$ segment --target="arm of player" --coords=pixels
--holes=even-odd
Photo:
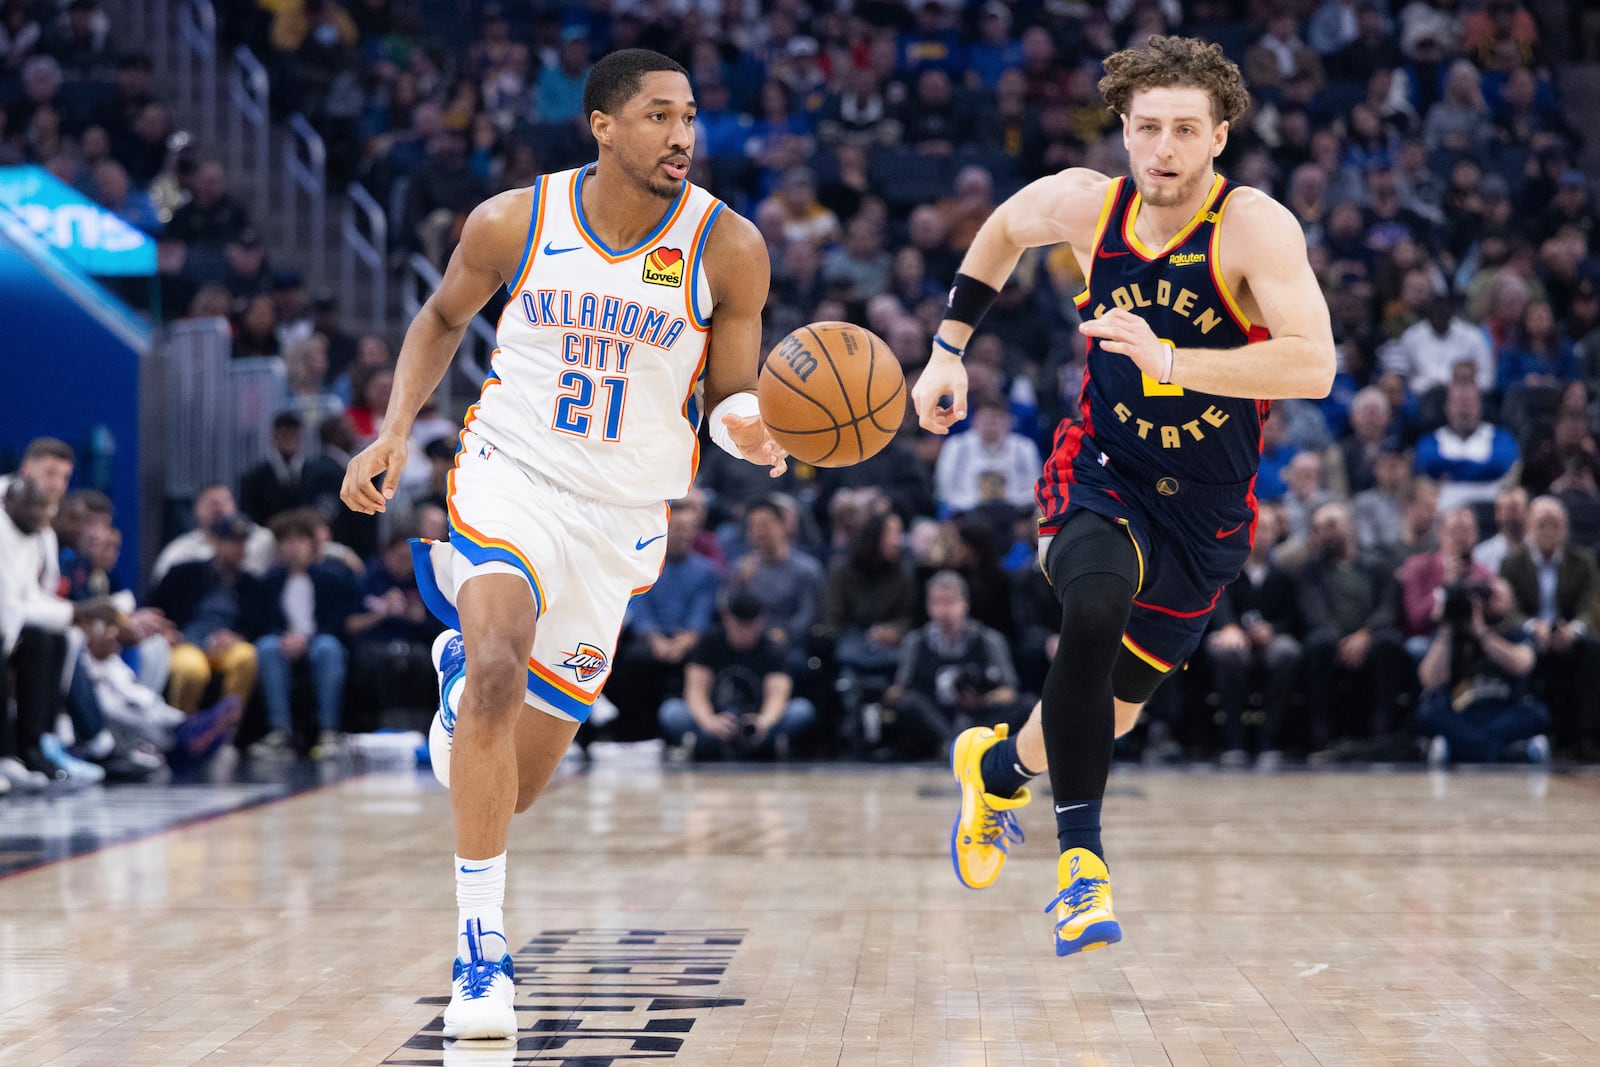
[[[1034,181],[1000,204],[984,222],[964,257],[959,272],[999,290],[1004,287],[1025,249],[1068,242],[1077,248],[1089,248],[1110,179],[1096,171],[1074,168]],[[942,434],[966,416],[967,377],[959,356],[936,343],[911,395],[923,429]],[[935,335],[952,348],[963,351],[976,327],[946,317]],[[940,407],[941,398],[948,396],[952,401],[948,407]]]
[[[468,325],[498,287],[511,282],[523,255],[529,212],[526,190],[504,192],[482,203],[471,212],[438,289],[426,301],[408,327],[397,362],[390,402],[379,437],[349,462],[340,496],[350,509],[367,514],[384,511],[388,500],[393,496],[406,461],[408,435],[418,410],[439,384],[454,357]],[[381,491],[371,484],[378,474],[385,475]]]
[[[1336,369],[1336,356],[1327,306],[1308,260],[1301,225],[1287,209],[1253,190],[1241,190],[1230,204],[1224,239],[1230,261],[1242,263],[1244,282],[1261,311],[1262,323],[1272,335],[1269,340],[1232,349],[1177,348],[1172,354],[1171,373],[1167,376],[1167,345],[1157,339],[1147,321],[1127,311],[1115,308],[1080,326],[1081,333],[1099,339],[1103,350],[1128,355],[1148,377],[1207,394],[1255,399],[1318,398],[1328,395]]]
[[[754,224],[726,208],[714,225],[704,253],[704,264],[712,289],[715,307],[710,335],[704,383],[704,410],[714,414],[721,402],[736,393],[756,391],[761,352],[761,318],[770,286],[770,264],[765,242]],[[772,439],[760,417],[725,414],[720,417],[744,459],[759,465],[770,465],[772,478],[786,471],[785,451]]]

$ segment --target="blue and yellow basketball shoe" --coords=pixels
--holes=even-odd
[[[1025,786],[1012,798],[1004,798],[985,792],[981,764],[985,752],[1008,735],[1008,724],[1000,724],[995,727],[972,727],[959,734],[952,748],[952,772],[962,791],[960,807],[951,834],[951,858],[958,881],[970,889],[987,888],[999,877],[1011,844],[1021,845],[1025,838],[1013,812],[1031,801],[1031,792]]]
[[[432,659],[439,680],[440,700],[429,732],[429,756],[435,778],[444,786],[449,787],[450,754],[461,686],[464,681],[466,662],[463,637],[459,631],[448,629],[438,635],[432,647]]]
[[[443,1014],[443,1036],[455,1039],[500,1039],[516,1037],[517,1027],[514,1003],[514,964],[509,952],[494,961],[485,960],[482,949],[483,932],[478,919],[469,919],[464,931],[468,952],[468,959],[456,958],[453,966],[451,999]],[[491,930],[496,946],[503,944],[503,935]]]
[[[1108,869],[1101,858],[1088,849],[1074,848],[1062,854],[1058,862],[1058,882],[1061,891],[1044,909],[1046,913],[1055,911],[1055,953],[1059,956],[1098,949],[1120,941],[1122,937],[1120,926],[1112,911],[1112,900]]]

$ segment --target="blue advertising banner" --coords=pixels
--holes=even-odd
[[[157,269],[156,244],[151,238],[37,166],[0,167],[0,210],[6,210],[21,220],[40,240],[86,274],[100,277],[153,275]]]

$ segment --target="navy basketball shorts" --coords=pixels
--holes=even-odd
[[[1163,674],[1183,664],[1198,646],[1222,589],[1238,575],[1252,547],[1257,511],[1252,481],[1222,485],[1193,482],[1107,457],[1081,429],[1062,445],[1073,452],[1053,454],[1039,486],[1039,501],[1053,504],[1039,525],[1041,538],[1052,536],[1075,514],[1086,509],[1121,525],[1131,538],[1139,560],[1139,579],[1123,641],[1124,648]]]

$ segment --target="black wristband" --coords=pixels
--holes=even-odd
[[[980,280],[958,272],[949,293],[944,319],[961,323],[975,328],[999,295],[999,291]]]

